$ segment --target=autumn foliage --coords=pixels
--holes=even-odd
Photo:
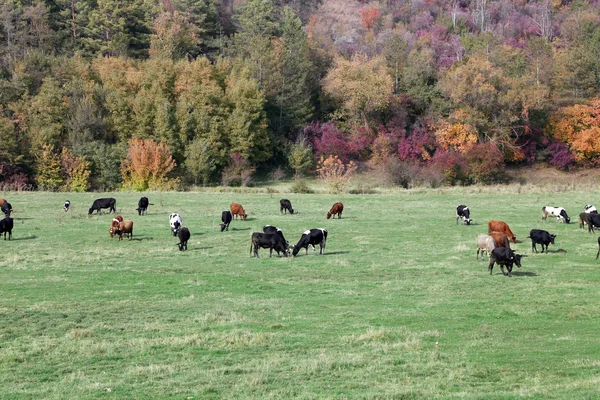
[[[355,172],[358,166],[352,161],[345,163],[336,156],[330,156],[326,158],[321,156],[317,165],[317,170],[320,179],[324,180],[328,184],[330,192],[335,193],[342,193],[345,189],[351,177]]]
[[[578,104],[571,106],[560,108],[551,119],[550,128],[555,138],[565,143],[572,148],[575,153],[578,160],[589,160],[600,155],[600,99],[596,98],[588,104]]]
[[[129,146],[126,158],[121,165],[121,172],[123,179],[123,186],[128,189],[137,191],[152,190],[161,190],[175,186],[176,181],[172,179],[168,179],[168,173],[174,169],[176,164],[167,145],[163,143],[158,143],[150,139],[145,140],[134,138],[129,141]]]
[[[381,18],[381,14],[377,8],[370,6],[362,9],[360,13],[361,15],[361,20],[364,27],[368,30],[372,30],[379,22]]]

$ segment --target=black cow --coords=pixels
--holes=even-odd
[[[498,263],[502,271],[503,275],[510,277],[512,272],[513,264],[516,264],[520,269],[521,265],[521,259],[522,255],[513,253],[515,252],[509,248],[501,247],[497,247],[490,253],[489,257],[490,261],[488,267],[491,276],[494,263]],[[507,268],[508,274],[505,273],[503,268],[504,264]]]
[[[596,261],[600,255],[600,238],[599,236],[598,241],[599,248],[596,258]]]
[[[91,215],[95,209],[99,215],[101,213],[101,209],[108,208],[109,208],[109,213],[111,212],[115,212],[116,214],[116,199],[112,198],[102,198],[94,200],[92,207],[89,210],[88,215]]]
[[[280,202],[280,212],[283,213],[285,209],[285,213],[290,212],[290,214],[293,214],[294,212],[291,203],[288,199],[281,199]]]
[[[456,224],[458,224],[459,219],[463,219],[465,225],[469,225],[472,221],[472,219],[470,219],[470,211],[468,207],[464,205],[458,205],[456,211]]]
[[[551,242],[551,244],[555,244],[554,240],[557,235],[548,234],[550,233],[544,230],[535,229],[531,229],[529,237],[532,241],[532,251],[538,252],[537,249],[536,244],[541,244],[542,248],[542,253],[544,253],[544,244],[546,247],[546,252],[548,252],[548,246]]]
[[[221,220],[222,218],[221,228],[221,232],[225,231],[224,230],[228,231],[229,226],[233,218],[231,211],[227,210],[226,210],[222,212]]]
[[[69,210],[71,203],[69,200],[66,200],[64,203],[63,208],[66,213]]]
[[[10,217],[11,212],[13,211],[12,206],[10,203],[6,202],[4,202],[1,207],[1,211],[3,212],[6,217]]]
[[[13,223],[13,219],[8,216],[1,220],[0,221],[0,236],[3,232],[4,234],[4,240],[6,240],[6,233],[10,234],[9,235],[9,240],[11,240],[12,236],[12,230],[14,225]]]
[[[259,248],[270,248],[270,259],[272,256],[272,251],[275,250],[279,255],[279,252],[283,252],[283,253],[286,258],[289,254],[289,247],[287,243],[281,235],[276,233],[275,234],[271,233],[254,232],[251,237],[251,241],[250,254],[254,251],[254,256],[258,258],[259,257],[258,252]]]
[[[327,230],[320,228],[316,229],[311,229],[304,232],[303,233],[298,243],[294,246],[293,251],[293,256],[297,255],[301,248],[306,248],[306,256],[308,253],[308,247],[310,244],[313,248],[313,251],[316,252],[315,245],[320,244],[320,254],[324,254],[324,249],[326,245],[327,234],[328,234]]]
[[[289,243],[285,238],[282,230],[274,226],[269,225],[265,225],[263,228],[263,232],[266,233],[277,234],[281,236],[284,240],[289,247]]]
[[[594,213],[589,213],[586,220],[588,225],[588,232],[594,232],[594,227],[599,228],[600,228],[600,214]]]
[[[138,211],[138,215],[140,215],[140,216],[146,213],[147,213],[147,209],[149,205],[154,205],[150,203],[147,197],[141,197],[138,203],[138,207],[136,210]]]
[[[179,240],[178,246],[180,251],[187,250],[187,243],[191,235],[189,229],[185,227],[182,227],[179,231],[177,235]]]

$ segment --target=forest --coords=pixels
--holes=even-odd
[[[600,160],[600,0],[594,0],[200,0],[0,0],[0,190],[36,189],[57,191],[176,189],[193,185],[247,185],[255,173],[300,177],[333,168],[378,169],[388,175],[391,183],[407,187],[418,182],[440,185],[486,184],[504,181],[506,167],[544,163],[559,169],[596,167]]]

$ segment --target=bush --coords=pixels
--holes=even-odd
[[[127,156],[121,165],[121,171],[124,187],[134,191],[157,190],[162,190],[176,186],[177,182],[168,179],[167,174],[175,168],[175,162],[167,145],[163,143],[157,143],[153,140],[143,140],[134,138],[129,141],[129,146]]]
[[[317,170],[319,174],[319,178],[327,182],[328,184],[330,193],[343,193],[349,180],[356,170],[357,166],[352,160],[346,164],[340,160],[337,156],[332,156],[330,155],[326,160],[322,155],[319,161]]]
[[[467,170],[467,165],[464,156],[453,150],[447,150],[438,149],[432,159],[431,162],[432,167],[441,173],[442,177],[442,184],[450,186],[468,183]]]
[[[239,186],[246,187],[250,183],[252,175],[257,169],[245,158],[238,152],[234,152],[231,156],[228,166],[224,170],[222,176],[222,184],[225,186]]]
[[[576,159],[573,154],[565,143],[557,141],[548,146],[547,151],[549,155],[548,158],[548,163],[558,169],[567,170],[569,166],[575,163]]]
[[[294,182],[294,183],[290,188],[290,192],[295,193],[306,194],[310,194],[315,192],[307,185],[307,183],[303,180],[298,180]]]
[[[505,177],[504,168],[504,159],[503,155],[497,147],[491,142],[472,145],[466,152],[465,156],[468,168],[470,179],[476,183],[489,184],[501,181]]]

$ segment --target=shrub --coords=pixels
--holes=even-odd
[[[464,184],[468,182],[467,177],[467,165],[464,156],[453,150],[447,150],[438,149],[432,159],[431,164],[434,168],[442,174],[442,183],[445,185],[451,185]]]
[[[576,158],[570,150],[568,146],[564,143],[560,141],[556,141],[550,145],[547,149],[549,155],[548,158],[548,163],[558,169],[567,170],[569,166],[575,163]]]
[[[53,148],[47,144],[42,147],[42,151],[37,155],[37,168],[38,172],[36,179],[39,187],[43,190],[57,190],[63,183],[63,178],[62,174],[61,161],[59,156],[55,154]]]
[[[80,192],[84,192],[88,190],[91,171],[90,170],[90,163],[86,161],[83,157],[76,156],[70,152],[66,147],[63,147],[61,154],[61,161],[64,179],[64,185],[62,186],[62,190],[67,191]]]
[[[307,184],[304,180],[298,180],[294,182],[294,183],[290,188],[290,192],[294,193],[309,194],[314,193],[314,192]]]
[[[331,193],[343,193],[349,180],[356,170],[357,166],[352,160],[346,164],[336,156],[330,156],[326,159],[322,156],[320,157],[317,170],[319,174],[319,178],[327,182]]]
[[[468,149],[465,155],[466,161],[468,166],[469,176],[471,180],[477,183],[489,184],[495,182],[501,181],[505,175],[504,172],[504,157],[495,144],[487,143],[475,144]]]
[[[245,187],[250,183],[252,174],[256,171],[256,169],[247,158],[243,157],[240,152],[234,152],[231,156],[228,166],[224,170],[222,176],[222,184],[225,186],[240,186]]]
[[[433,153],[436,143],[434,134],[424,127],[420,127],[416,129],[409,135],[400,139],[398,146],[398,154],[401,160],[428,160]]]
[[[346,162],[350,159],[356,157],[357,155],[353,147],[344,136],[343,133],[336,128],[333,122],[330,122],[325,124],[320,125],[320,136],[315,138],[315,156],[333,155],[336,156],[344,162]]]
[[[123,179],[123,186],[128,189],[136,191],[155,190],[162,190],[166,188],[176,187],[177,181],[167,179],[167,175],[175,166],[175,162],[172,157],[171,152],[165,143],[157,143],[152,139],[144,140],[134,138],[129,141],[129,146],[126,159],[121,163],[121,172]]]
[[[288,157],[288,161],[290,166],[295,172],[294,179],[299,179],[301,175],[312,167],[313,157],[313,153],[312,148],[308,145],[307,141],[303,136],[297,140],[297,142],[291,145],[289,150]]]

